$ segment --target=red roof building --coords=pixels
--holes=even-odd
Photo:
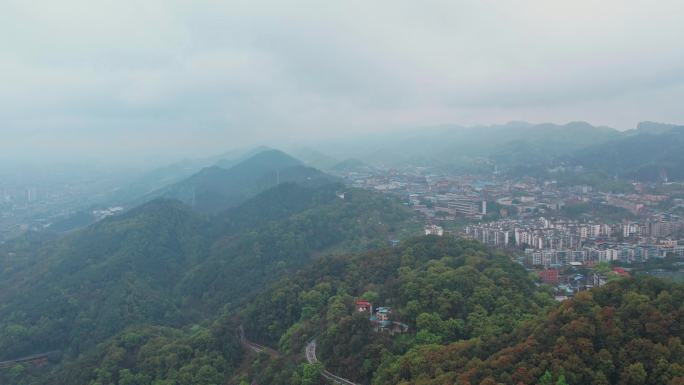
[[[356,310],[359,312],[372,312],[372,305],[370,302],[363,300],[357,300],[356,303]]]
[[[548,269],[540,271],[539,270],[538,274],[542,281],[547,284],[557,284],[558,282],[559,275],[559,271],[555,269]]]

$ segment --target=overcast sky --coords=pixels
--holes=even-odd
[[[684,124],[684,0],[579,0],[323,1],[191,1],[3,0],[0,4],[0,152],[4,157],[72,155],[135,158],[143,153],[182,156],[223,151],[239,145],[303,138],[319,138],[439,124],[490,124],[518,120],[565,123],[576,119],[627,130],[643,119]]]

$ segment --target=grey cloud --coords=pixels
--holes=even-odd
[[[557,2],[534,0],[507,2],[490,0],[474,1],[376,2],[264,1],[90,1],[80,0],[28,2],[9,0],[2,11],[7,21],[0,26],[0,48],[0,152],[17,155],[38,147],[47,153],[86,153],[116,156],[115,146],[129,146],[133,151],[191,155],[250,143],[357,134],[412,125],[498,123],[511,120],[556,121],[584,120],[628,129],[643,119],[684,122],[684,112],[678,103],[684,96],[684,26],[680,21],[684,8],[682,1],[621,0]]]

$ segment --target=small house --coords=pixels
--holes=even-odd
[[[367,312],[370,314],[372,311],[372,305],[370,302],[363,300],[357,300],[356,303],[356,310],[359,312]]]

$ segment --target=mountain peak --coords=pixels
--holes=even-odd
[[[675,129],[684,129],[684,126],[666,123],[655,122],[651,121],[642,121],[644,122],[639,122],[635,131],[638,133],[661,134],[671,131]]]
[[[276,170],[295,166],[304,165],[301,161],[277,149],[269,149],[257,153],[235,166],[234,168],[241,167],[264,167]]]
[[[285,182],[294,182],[306,185],[318,185],[331,182],[332,178],[315,169],[307,167],[299,160],[279,150],[269,149],[255,154],[228,168],[217,166],[207,167],[186,179],[168,187],[160,192],[161,196],[177,199],[189,205],[193,210],[206,213],[216,213],[237,205],[265,190]]]

